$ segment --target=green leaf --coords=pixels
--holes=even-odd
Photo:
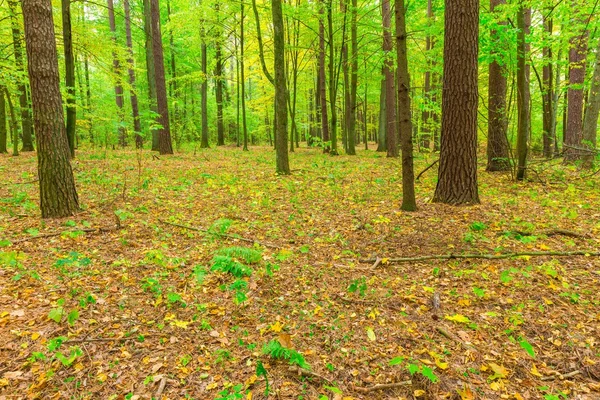
[[[48,318],[56,322],[56,323],[60,323],[61,320],[64,313],[64,311],[63,307],[52,308],[48,315]]]
[[[432,369],[431,368],[427,366],[423,366],[421,371],[422,375],[429,379],[432,383],[436,383],[439,379],[434,373]]]
[[[532,345],[524,338],[522,337],[520,337],[518,343],[519,341],[520,346],[533,358],[536,358],[535,352]]]
[[[67,318],[68,324],[71,326],[73,326],[75,322],[79,319],[79,314],[77,310],[73,310],[68,314]]]
[[[324,388],[325,388],[336,394],[343,394],[343,393],[339,388],[331,386],[324,386]]]
[[[392,366],[398,365],[402,363],[404,361],[404,357],[396,357],[389,361],[389,365]]]

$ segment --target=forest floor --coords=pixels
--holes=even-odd
[[[531,181],[517,184],[506,174],[479,173],[481,206],[453,207],[430,203],[437,177],[433,167],[417,183],[418,212],[401,212],[401,162],[372,151],[360,151],[357,157],[331,157],[305,147],[290,156],[294,175],[280,178],[274,174],[274,154],[267,148],[252,148],[249,153],[230,147],[157,157],[148,152],[79,152],[73,164],[83,212],[69,219],[42,221],[39,216],[35,155],[0,158],[0,399],[266,399],[267,380],[270,399],[600,399],[600,257],[589,256],[524,256],[501,259],[440,259],[399,262],[393,258],[443,255],[591,251],[600,250],[600,176],[561,166],[559,161],[535,164]],[[417,172],[435,159],[418,158]]]

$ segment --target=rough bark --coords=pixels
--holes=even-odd
[[[146,76],[148,84],[148,98],[150,110],[156,115],[158,115],[156,89],[156,83],[154,67],[154,61],[152,33],[152,18],[150,0],[143,0],[144,14],[145,51],[146,59]],[[153,152],[159,150],[159,132],[156,128],[151,128],[152,144],[151,148]],[[155,117],[153,122],[158,122]]]
[[[34,151],[33,140],[33,127],[31,111],[28,103],[27,88],[26,82],[22,80],[18,85],[21,123],[23,139],[22,152]],[[9,0],[8,3],[11,19],[11,28],[16,70],[25,74],[24,60],[21,39],[21,33],[17,17],[17,1]]]
[[[319,72],[319,88],[320,106],[321,122],[322,140],[324,144],[323,151],[327,153],[330,151],[330,143],[329,145],[330,136],[327,103],[327,91],[325,65],[325,30],[323,21],[324,7],[324,0],[321,0],[319,25],[319,64],[318,68]]]
[[[43,218],[62,217],[73,215],[79,210],[78,198],[70,162],[69,150],[65,128],[60,86],[57,51],[55,41],[47,38],[54,38],[55,34],[52,13],[52,5],[50,0],[23,0],[22,5],[23,9],[27,56],[28,54],[28,71],[30,83],[34,120],[38,145],[38,171],[40,194],[40,210]]]
[[[588,98],[583,127],[583,138],[584,144],[588,147],[596,148],[597,142],[597,135],[598,121],[600,110],[600,41],[599,39],[596,51],[595,67],[592,78],[591,87]],[[589,152],[584,155],[584,167],[591,167],[594,159],[594,153]]]
[[[130,98],[134,128],[136,148],[140,149],[143,145],[143,139],[141,133],[141,125],[139,113],[139,108],[136,87],[136,80],[134,68],[134,59],[132,39],[131,29],[130,10],[129,0],[124,0],[125,23],[126,33],[126,42],[128,50],[128,71],[130,90]]]
[[[357,23],[357,17],[358,9],[357,0],[352,0],[351,21],[351,36],[350,87],[349,105],[347,111],[349,114],[347,121],[348,139],[348,149],[347,153],[351,156],[356,154],[355,146],[356,140],[356,119],[358,75],[358,46]]]
[[[71,22],[71,0],[61,0],[62,20],[62,26],[64,50],[65,68],[66,105],[66,130],[71,158],[75,158],[76,134],[76,119],[77,115],[75,85],[75,65],[73,49]]]
[[[410,101],[410,85],[407,49],[406,14],[404,0],[395,0],[396,26],[396,37],[397,57],[398,67],[397,71],[398,79],[398,111],[401,153],[402,153],[402,204],[401,209],[405,211],[414,211],[417,209],[415,196],[414,183],[413,149],[412,136],[412,126]]]
[[[272,9],[274,54],[275,109],[276,109],[275,133],[276,137],[276,173],[284,175],[288,175],[291,173],[289,165],[287,142],[287,109],[286,105],[287,97],[287,90],[285,70],[285,57],[284,24],[281,0],[271,0]]]
[[[391,29],[391,15],[390,0],[382,0],[383,31],[383,49],[385,56],[383,67],[383,73],[385,81],[385,99],[386,105],[385,109],[386,123],[386,141],[387,157],[398,157],[398,149],[396,111],[397,113],[396,104],[395,79],[393,69],[393,58],[389,55],[393,49],[393,45]]]
[[[337,110],[336,106],[337,92],[337,83],[335,71],[334,54],[334,32],[332,10],[332,0],[329,0],[327,4],[328,36],[329,64],[328,62],[329,78],[329,86],[330,118],[331,116],[330,127],[330,131],[331,145],[330,154],[334,155],[338,155],[337,144]]]
[[[0,153],[7,153],[7,129],[6,122],[7,124],[6,113],[6,104],[4,94],[4,87],[0,85]]]
[[[587,46],[589,33],[586,29],[585,31],[579,31],[570,39],[569,62],[569,85],[568,90],[567,127],[565,137],[564,161],[568,163],[581,160],[585,152],[581,150],[582,146],[583,130],[584,80],[585,82],[586,68]],[[573,7],[581,7],[578,1],[572,1],[573,10],[577,9]],[[586,23],[582,21],[577,22],[583,25]]]
[[[438,181],[433,201],[455,205],[479,203],[477,180],[477,117],[478,95],[478,52],[479,0],[446,1],[445,23],[444,70],[443,79],[441,148]]]
[[[223,109],[223,66],[222,51],[221,47],[220,38],[216,38],[215,49],[216,65],[215,72],[215,86],[217,109],[217,145],[221,146],[225,144],[224,139]]]
[[[548,46],[543,48],[543,67],[542,78],[543,122],[543,153],[544,157],[549,159],[553,157],[554,136],[553,131],[553,123],[554,119],[553,112],[554,108],[553,103],[553,95],[554,87],[553,82],[552,47]],[[544,19],[544,26],[548,40],[552,37],[553,25],[552,17]]]
[[[123,88],[121,82],[121,67],[119,58],[116,50],[117,48],[117,42],[116,27],[114,9],[114,4],[113,0],[107,0],[107,6],[110,29],[112,34],[113,49],[112,53],[113,61],[113,71],[115,83],[114,87],[115,95],[115,101],[117,108],[118,119],[119,123],[118,134],[119,145],[124,148],[127,144],[127,140],[126,131],[123,123],[124,121],[124,112],[123,105],[124,107]]]
[[[421,117],[421,135],[423,147],[431,150],[432,136],[431,120],[432,116],[431,106],[432,100],[432,71],[434,63],[430,54],[434,44],[434,37],[431,35],[427,35],[426,40],[426,49],[427,69],[424,75],[424,88],[423,92],[424,104],[424,108]],[[433,13],[432,0],[428,0],[427,5],[427,19],[429,27],[433,21]]]
[[[245,99],[246,95],[245,80],[245,72],[244,49],[244,38],[244,20],[245,16],[244,11],[244,4],[245,3],[241,2],[240,43],[240,63],[239,61],[240,70],[241,102],[242,119],[243,137],[243,150],[248,152],[248,135],[246,113],[246,104]]]
[[[170,130],[169,112],[168,107],[166,86],[165,77],[164,59],[160,23],[160,17],[159,0],[150,0],[152,27],[152,43],[154,63],[156,93],[157,99],[157,108],[159,116],[159,122],[161,126],[158,136],[159,140],[159,154],[173,154]]]
[[[499,59],[503,52],[499,50],[503,45],[503,40],[498,37],[498,32],[494,29],[491,33],[491,37],[493,42],[492,51],[493,61],[489,64],[488,105],[488,131],[487,154],[487,171],[505,171],[510,169],[509,154],[509,145],[507,137],[507,126],[506,103],[507,84],[506,71]],[[490,11],[494,12],[495,8],[500,5],[505,4],[506,0],[490,0]],[[498,25],[506,25],[507,21],[499,21]]]
[[[387,148],[386,144],[387,138],[386,131],[387,133],[387,127],[386,120],[387,122],[386,113],[386,82],[384,78],[381,82],[380,93],[380,98],[379,121],[377,135],[377,143],[378,145],[376,151],[379,152],[386,152]]]
[[[517,99],[518,119],[517,142],[517,171],[516,176],[517,180],[521,180],[525,179],[526,173],[529,142],[531,125],[530,124],[530,106],[529,69],[526,64],[529,53],[525,38],[528,32],[528,27],[531,16],[531,9],[521,5],[518,11],[517,20],[518,35],[517,40]]]
[[[202,120],[201,135],[201,148],[209,148],[208,133],[208,113],[207,106],[208,90],[207,67],[207,48],[206,43],[204,37],[201,46],[201,68],[203,75],[203,80],[201,86],[201,116]]]

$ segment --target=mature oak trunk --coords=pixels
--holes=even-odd
[[[334,54],[334,32],[332,10],[332,0],[328,0],[327,5],[328,35],[329,65],[328,63],[329,77],[329,90],[331,117],[330,129],[331,147],[330,152],[333,156],[338,154],[337,147],[337,110],[336,106],[337,90],[337,83],[335,71]]]
[[[509,153],[509,146],[507,134],[506,98],[507,86],[506,69],[502,66],[506,63],[500,62],[503,52],[499,50],[504,40],[499,38],[497,30],[493,29],[491,33],[491,37],[493,42],[492,51],[493,61],[489,64],[488,125],[487,162],[487,171],[503,171],[510,170]],[[490,0],[490,11],[493,13],[497,6],[505,4],[506,0]],[[502,21],[497,24],[503,26],[507,25],[507,21]]]
[[[27,89],[27,85],[25,81],[21,80],[18,85],[21,122],[23,139],[22,152],[34,151],[33,140],[33,125],[31,112],[28,102]],[[23,52],[21,42],[21,33],[17,17],[17,2],[13,0],[9,0],[8,3],[11,19],[11,26],[15,64],[17,71],[24,73],[24,65]]]
[[[159,116],[159,122],[161,126],[159,130],[159,154],[173,154],[170,130],[169,112],[168,107],[166,86],[165,77],[164,59],[160,23],[160,17],[159,0],[150,0],[152,27],[152,37],[156,92],[157,100],[157,108]]]
[[[597,144],[597,135],[598,121],[600,110],[600,40],[596,50],[595,66],[592,78],[591,87],[588,98],[583,127],[583,136],[584,144],[589,147],[595,148]],[[592,166],[594,158],[594,152],[587,152],[584,156],[584,166],[588,168]]]
[[[447,0],[445,18],[444,72],[443,77],[441,149],[437,185],[433,201],[454,205],[479,203],[477,179],[477,118],[478,96],[478,52],[479,0]]]
[[[528,28],[531,18],[531,9],[521,5],[518,11],[517,20],[518,33],[517,42],[517,99],[518,119],[517,142],[517,168],[516,179],[521,180],[525,179],[526,173],[529,142],[531,125],[530,114],[530,87],[529,89],[530,78],[529,69],[526,64],[529,52],[528,46],[525,39],[528,32]]]
[[[66,130],[71,158],[75,158],[76,134],[76,119],[77,115],[75,85],[75,64],[74,60],[73,47],[71,23],[71,0],[61,0],[62,18],[62,25],[64,49],[65,67],[66,104]]]
[[[398,70],[398,111],[400,139],[400,143],[402,155],[402,185],[403,189],[402,196],[403,199],[401,209],[407,211],[414,211],[417,209],[415,196],[414,183],[413,151],[412,136],[412,129],[413,129],[410,110],[410,83],[407,50],[406,15],[404,0],[395,0],[396,26],[396,38]]]
[[[356,119],[358,76],[358,47],[357,24],[357,17],[358,9],[357,0],[352,0],[351,21],[351,37],[350,86],[349,104],[347,110],[349,114],[347,121],[348,149],[347,153],[351,156],[356,154],[355,146],[356,140]]]
[[[40,194],[40,207],[43,218],[62,217],[73,215],[79,210],[78,198],[70,162],[69,150],[65,128],[61,95],[57,53],[51,0],[23,0],[22,5],[23,9],[28,67],[35,127],[38,145],[38,171]]]
[[[383,71],[385,82],[385,99],[386,105],[385,109],[386,123],[386,139],[387,157],[398,157],[397,135],[396,104],[395,81],[393,69],[393,61],[389,54],[393,48],[393,44],[391,30],[391,15],[390,0],[382,0],[383,31],[383,50],[386,55],[383,66]]]
[[[136,89],[136,80],[134,68],[134,59],[132,39],[130,13],[130,7],[129,0],[124,0],[125,25],[126,31],[126,42],[128,49],[128,71],[130,90],[130,100],[134,127],[136,148],[141,149],[143,145],[143,139],[141,133],[141,125],[139,113],[139,108]]]
[[[286,105],[287,97],[287,90],[285,70],[285,55],[284,26],[281,0],[272,0],[273,37],[274,45],[274,65],[275,99],[276,119],[275,124],[276,146],[276,173],[284,175],[288,175],[291,173],[289,165],[287,142],[287,109]]]

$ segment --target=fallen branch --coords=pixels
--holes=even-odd
[[[540,380],[543,381],[551,381],[557,379],[557,378],[562,380],[567,378],[571,378],[580,374],[581,374],[581,370],[576,370],[566,374],[562,374],[558,373],[555,375],[546,376],[541,378]]]
[[[299,376],[304,377],[312,377],[320,379],[325,382],[329,383],[330,384],[333,382],[321,375],[311,371],[299,367],[293,366],[288,367],[288,371],[295,373]]]
[[[428,166],[422,171],[419,173],[415,179],[417,181],[419,181],[420,177],[426,172],[434,166],[439,162],[439,159],[438,159]]]
[[[535,257],[549,256],[560,257],[587,256],[594,257],[600,257],[600,252],[588,251],[573,251],[569,252],[547,251],[542,251],[538,252],[519,252],[495,254],[447,254],[400,258],[390,258],[386,261],[389,263],[399,263],[416,262],[434,260],[470,259],[486,259],[491,260],[502,259],[506,259],[524,256]],[[358,261],[362,263],[373,263],[376,259],[364,259]]]
[[[550,237],[553,236],[563,236],[575,238],[590,238],[589,234],[580,234],[580,233],[564,229],[556,228],[558,229],[553,229],[542,231],[538,233],[513,230],[500,233],[498,235],[508,234],[512,233],[513,234],[517,234],[521,236],[527,236],[542,235]]]
[[[185,229],[204,233],[208,235],[212,235],[225,238],[234,240],[238,240],[254,244],[254,243],[270,248],[274,248],[276,249],[280,247],[278,246],[267,243],[260,242],[256,240],[250,239],[245,238],[234,235],[211,231],[203,229],[185,225],[174,223],[159,219],[159,223],[160,222],[164,224],[173,226]]]
[[[363,393],[369,393],[374,391],[391,389],[412,385],[412,381],[410,380],[406,380],[408,381],[404,381],[395,383],[383,384],[379,384],[369,387],[361,387],[353,386],[353,389],[358,392]]]
[[[159,399],[163,392],[165,388],[167,380],[166,376],[163,375],[162,380],[161,378],[160,383],[154,398]]]
[[[64,342],[65,343],[75,343],[98,342],[103,342],[124,341],[137,340],[138,338],[139,337],[129,336],[131,337],[111,338],[88,338],[74,339],[70,339]],[[163,336],[161,335],[155,335],[151,334],[149,335],[143,335],[145,339],[146,338],[158,336]]]

